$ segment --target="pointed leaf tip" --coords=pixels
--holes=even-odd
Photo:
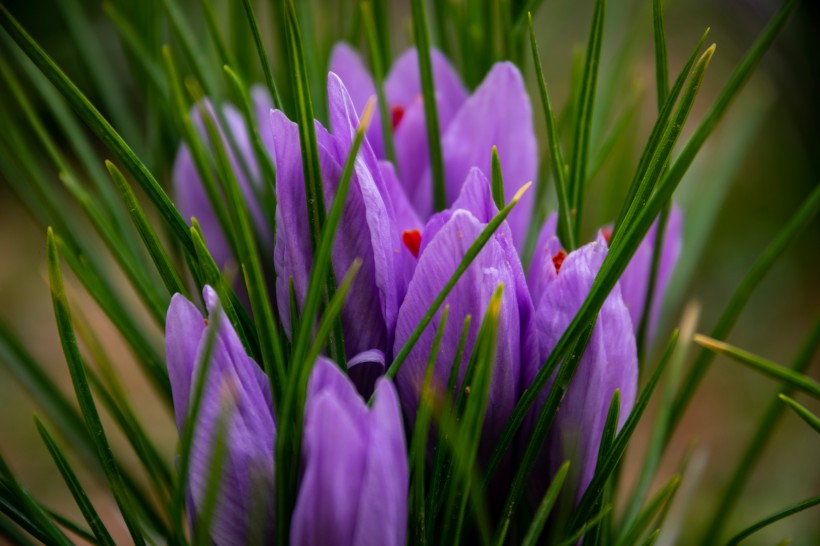
[[[514,204],[518,202],[529,189],[532,185],[531,181],[523,185],[516,193],[513,197],[510,204]]]

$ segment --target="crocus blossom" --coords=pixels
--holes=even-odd
[[[619,430],[635,403],[638,372],[637,352],[631,319],[617,283],[604,303],[571,383],[562,401],[541,456],[533,473],[532,488],[538,498],[559,466],[566,460],[571,460],[572,489],[580,497],[594,474],[604,424],[614,392],[620,390]],[[535,328],[540,356],[537,365],[524,369],[525,385],[531,384],[541,365],[554,348],[586,298],[607,251],[607,245],[603,237],[568,254],[562,248],[557,238],[553,237],[539,244],[530,278],[535,311]],[[542,395],[533,408],[536,413],[542,408],[546,396]]]
[[[188,489],[189,509],[195,514],[202,510],[211,471],[215,444],[222,421],[226,427],[226,452],[218,498],[210,532],[215,543],[221,545],[245,545],[250,532],[272,534],[273,517],[274,479],[273,451],[276,437],[276,427],[268,379],[258,366],[247,354],[233,327],[223,313],[219,318],[208,366],[204,365],[207,345],[219,299],[210,287],[206,287],[203,294],[207,309],[212,316],[210,324],[193,304],[177,293],[172,299],[166,321],[166,355],[177,424],[182,435],[196,385],[204,379],[204,387],[191,445]],[[202,379],[202,369],[208,371]]]
[[[472,321],[459,370],[459,382],[463,378],[479,327],[493,293],[500,283],[504,285],[504,296],[501,304],[497,351],[485,424],[484,442],[492,442],[500,433],[517,402],[523,363],[535,357],[530,327],[532,305],[520,262],[512,242],[509,226],[502,224],[457,283],[445,301],[450,310],[434,372],[435,386],[442,392],[446,385],[455,356],[465,317],[471,315]],[[396,353],[403,346],[436,296],[452,275],[465,253],[497,210],[492,200],[489,183],[479,169],[472,169],[453,207],[434,216],[428,223],[421,238],[417,264],[398,317],[395,345]],[[439,312],[417,342],[397,375],[396,384],[406,414],[412,422],[416,412],[426,365],[435,331],[442,316]]]
[[[383,370],[392,342],[398,308],[404,289],[398,226],[392,200],[382,175],[382,170],[366,139],[361,146],[332,254],[332,267],[337,280],[343,277],[355,259],[361,258],[362,265],[352,285],[341,315],[347,357],[355,364],[376,367],[375,371],[353,376],[373,378]],[[272,133],[272,151],[277,171],[277,185],[276,238],[274,260],[277,275],[276,290],[279,314],[286,332],[291,333],[289,295],[291,280],[299,306],[304,302],[313,262],[313,257],[298,127],[280,111],[273,111],[271,115]],[[325,206],[329,208],[340,180],[343,166],[353,142],[359,120],[346,89],[338,77],[331,72],[328,79],[328,93],[332,134],[317,123],[316,127],[324,191]],[[355,358],[367,350],[368,359]],[[360,386],[364,390],[372,389],[372,383]]]
[[[273,536],[274,463],[273,456],[277,431],[268,379],[257,364],[249,357],[227,317],[220,314],[216,333],[210,334],[219,299],[209,286],[202,293],[212,319],[206,320],[192,303],[177,293],[173,298],[167,314],[166,353],[177,424],[182,435],[198,381],[205,381],[191,445],[188,496],[193,519],[203,508],[220,422],[227,426],[226,455],[211,531],[212,540],[219,545],[247,544],[250,532],[261,538]],[[369,410],[350,379],[330,360],[320,357],[315,364],[308,386],[303,443],[303,471],[291,528],[291,543],[303,545],[350,544],[403,544],[406,524],[408,469],[401,411],[394,385],[384,378],[376,382],[374,407]],[[212,334],[214,339],[208,367],[204,367],[206,347]],[[203,380],[201,369],[208,370]]]
[[[408,466],[402,418],[397,395],[392,383],[380,378],[375,389],[375,402],[371,410],[350,381],[336,365],[325,359],[318,359],[308,386],[303,445],[303,474],[291,525],[290,543],[297,546],[372,545],[399,546],[405,543],[408,485]]]
[[[216,116],[212,116],[223,136],[222,143],[230,159],[241,190],[244,196],[257,232],[266,249],[273,250],[272,229],[261,205],[261,200],[265,187],[250,142],[250,138],[244,118],[234,106],[226,104],[221,108],[228,127],[221,127]],[[176,206],[184,218],[197,218],[209,250],[218,266],[222,267],[230,261],[232,255],[231,248],[214,211],[189,149],[184,143],[179,150],[173,167],[172,178]],[[269,142],[269,112],[272,105],[268,92],[260,87],[255,87],[251,93],[255,115],[263,141]],[[201,118],[199,104],[191,109],[191,117],[204,143],[208,144],[208,136]],[[237,157],[225,132],[230,132],[241,157]],[[215,110],[210,103],[206,103],[207,110],[213,114]],[[246,176],[243,163],[251,177],[250,181]]]
[[[629,310],[636,333],[643,316],[650,278],[658,223],[657,219],[639,246],[619,281],[624,301]],[[655,286],[647,327],[647,339],[651,340],[659,320],[664,296],[682,248],[683,217],[680,208],[676,205],[672,205],[664,233]]]
[[[452,204],[471,168],[478,167],[484,172],[490,172],[492,147],[497,146],[504,176],[505,197],[509,200],[522,184],[535,180],[538,160],[531,105],[520,71],[512,63],[497,63],[469,98],[458,77],[444,57],[433,49],[431,60],[441,135],[441,144],[444,163],[446,201]],[[434,211],[433,203],[432,180],[417,54],[411,48],[398,59],[385,81],[385,94],[391,110],[398,175],[411,203],[422,218],[429,218]],[[330,65],[350,89],[354,104],[360,112],[368,99],[375,93],[374,84],[359,55],[344,43],[334,47]],[[528,193],[509,217],[515,243],[522,246],[530,222],[534,196]],[[371,142],[382,143],[381,125],[375,122],[371,127]],[[372,144],[380,157],[385,157],[380,144]]]
[[[384,91],[390,117],[398,173],[409,195],[414,195],[420,181],[429,162],[429,154],[418,57],[415,49],[409,49],[396,59],[384,82]],[[330,70],[338,75],[347,87],[354,105],[360,114],[363,110],[368,100],[376,94],[375,84],[358,53],[349,44],[339,43],[334,47],[330,61]],[[458,75],[444,55],[434,49],[430,52],[440,130],[446,129],[455,114],[467,98],[467,92]],[[368,138],[377,156],[382,160],[387,157],[380,111],[368,131]]]

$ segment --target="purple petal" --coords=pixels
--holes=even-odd
[[[639,246],[619,281],[624,300],[629,310],[634,330],[638,330],[643,314],[651,271],[658,223],[657,219]],[[670,211],[664,237],[647,332],[650,341],[658,324],[665,293],[679,256],[682,244],[682,215],[679,207],[673,206]]]
[[[620,388],[621,394],[620,427],[633,407],[637,385],[637,352],[629,314],[621,296],[620,289],[617,284],[604,303],[585,352],[559,410],[548,440],[549,450],[546,458],[542,457],[532,475],[537,476],[535,487],[542,495],[546,484],[546,477],[552,475],[564,460],[572,460],[577,496],[582,495],[594,472],[604,423],[614,391]],[[586,298],[607,251],[605,241],[595,241],[567,255],[557,272],[555,266],[545,279],[543,292],[536,304],[536,328],[542,357],[549,355]],[[527,385],[534,379],[537,367],[525,372]],[[543,394],[534,411],[543,405]],[[545,260],[545,270],[552,264],[551,260]]]
[[[193,376],[199,377],[207,369],[201,405],[198,412],[191,446],[189,480],[189,496],[194,514],[201,511],[211,470],[214,446],[222,422],[227,426],[227,450],[223,470],[221,487],[211,531],[214,542],[218,544],[244,544],[251,526],[267,523],[266,532],[272,532],[273,464],[272,456],[276,430],[267,378],[256,363],[247,355],[225,314],[219,316],[219,330],[214,340],[209,363],[204,363],[209,329],[213,327],[217,303],[215,293],[207,286],[203,294],[211,315],[211,325],[203,327],[198,338],[190,338],[198,343],[197,351],[190,363],[191,376],[187,382],[194,385]],[[185,316],[191,321],[196,310],[186,307],[179,297],[174,304],[174,312],[178,317]]]
[[[316,364],[310,381],[306,409],[303,450],[304,471],[292,520],[290,542],[295,545],[403,544],[408,474],[401,417],[395,395],[388,383],[380,381],[377,387],[376,404],[370,412],[349,379],[331,362],[321,358]]]
[[[167,365],[172,391],[173,403],[177,427],[181,431],[187,416],[193,371],[199,343],[205,328],[204,320],[199,310],[181,294],[175,294],[172,298],[166,317],[165,341]]]
[[[364,467],[353,544],[359,546],[400,546],[405,543],[409,476],[401,410],[395,388],[391,382],[381,378],[376,385],[376,400],[369,416],[368,456]]]
[[[520,316],[517,298],[511,296],[511,287],[515,287],[515,274],[502,245],[492,238],[478,255],[443,303],[450,306],[449,319],[444,331],[442,346],[434,373],[435,384],[443,389],[447,382],[465,317],[471,314],[472,320],[458,379],[463,376],[481,322],[493,293],[501,282],[508,288],[501,306],[496,362],[485,424],[485,439],[492,441],[506,422],[517,399],[520,374],[521,344]],[[398,351],[405,343],[438,293],[454,272],[466,251],[482,230],[483,224],[468,211],[457,209],[431,239],[426,232],[422,239],[428,240],[421,254],[398,318],[394,350]],[[441,309],[417,342],[398,374],[396,383],[402,404],[409,421],[414,420],[427,359],[436,329],[441,318]]]
[[[363,351],[347,361],[348,371],[348,375],[359,393],[364,398],[368,400],[374,391],[376,382],[384,373],[386,366],[385,354],[376,348],[368,351]]]
[[[537,172],[537,146],[534,131],[531,106],[521,74],[513,64],[504,62],[496,64],[475,92],[464,104],[443,134],[442,149],[445,162],[446,189],[448,202],[452,202],[457,196],[464,180],[472,167],[477,167],[484,172],[491,172],[491,153],[493,145],[497,147],[504,177],[505,197],[508,202],[522,185],[535,179]],[[533,203],[533,192],[527,192],[508,218],[516,246],[522,245],[530,222]],[[428,169],[421,184],[431,185],[432,176]]]
[[[334,47],[331,53],[329,71],[336,74],[345,85],[357,113],[361,116],[369,99],[376,96],[376,89],[372,78],[359,53],[347,43],[339,42]],[[378,107],[374,112],[374,118],[368,128],[367,135],[371,145],[377,157],[381,158],[385,157],[383,139]]]
[[[418,57],[414,47],[404,52],[394,63],[385,81],[385,94],[390,106],[397,105],[406,107],[417,100],[422,91]],[[467,92],[458,74],[444,55],[437,50],[431,49],[431,64],[436,95],[442,99],[440,113],[447,117],[451,116],[463,104],[467,97]]]

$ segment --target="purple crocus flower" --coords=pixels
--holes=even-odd
[[[658,221],[656,220],[639,246],[619,281],[624,301],[629,310],[635,332],[639,328],[643,314],[651,272]],[[664,234],[654,292],[647,328],[647,340],[652,340],[659,321],[664,296],[681,251],[683,222],[682,213],[678,205],[672,205]],[[610,231],[605,228],[602,233],[608,239]]]
[[[172,180],[176,205],[183,218],[195,217],[201,226],[206,243],[217,265],[221,268],[230,261],[232,256],[230,247],[205,190],[188,147],[184,143],[178,152],[172,171]],[[273,236],[269,223],[265,217],[257,195],[265,190],[252,149],[246,124],[241,114],[229,103],[222,107],[228,130],[232,135],[252,177],[252,181],[246,178],[240,164],[240,159],[236,157],[228,139],[224,136],[226,128],[220,127],[223,136],[222,143],[229,156],[241,190],[248,204],[251,216],[263,243],[267,249],[273,249]],[[260,132],[264,140],[268,141],[269,127],[269,113],[272,103],[267,91],[260,87],[252,88],[252,100]],[[207,133],[201,118],[199,106],[195,105],[191,111],[191,117],[203,141],[208,142]],[[208,111],[213,112],[213,106],[207,102]]]
[[[588,485],[594,473],[604,424],[615,389],[620,389],[621,400],[618,429],[622,426],[634,404],[637,386],[638,367],[636,343],[629,312],[622,297],[620,287],[616,284],[603,305],[583,356],[557,414],[544,450],[533,472],[532,490],[539,499],[553,474],[564,460],[572,460],[573,489],[579,498]],[[530,385],[542,363],[554,348],[586,298],[607,251],[607,245],[603,237],[568,254],[562,248],[556,236],[540,242],[530,276],[530,285],[535,306],[535,328],[540,357],[537,365],[524,370],[525,385]],[[534,405],[533,416],[542,409],[546,394]]]
[[[350,381],[334,363],[320,358],[316,363],[308,386],[303,445],[303,474],[291,525],[290,543],[296,546],[373,545],[398,546],[405,544],[408,484],[408,465],[401,412],[395,389],[390,381],[380,378],[375,389],[375,402],[371,410]]]
[[[531,105],[520,71],[511,62],[496,63],[476,90],[459,110],[443,134],[441,143],[444,162],[446,196],[449,203],[459,195],[460,189],[471,168],[477,167],[486,173],[491,172],[492,146],[497,147],[503,173],[505,200],[509,201],[523,184],[536,180],[538,155],[533,122]],[[523,244],[531,222],[534,199],[534,192],[527,192],[508,218],[514,243],[520,248]],[[432,174],[429,167],[418,188],[420,195],[414,200],[421,215],[432,213]]]
[[[445,301],[450,311],[434,373],[434,385],[443,391],[447,383],[466,315],[472,315],[472,322],[459,371],[459,382],[463,378],[479,327],[493,293],[500,283],[505,287],[500,313],[497,351],[482,443],[487,447],[500,434],[518,399],[522,367],[535,356],[531,330],[532,305],[520,261],[512,243],[510,228],[504,223],[474,260]],[[434,216],[428,223],[421,237],[417,264],[398,317],[394,350],[398,351],[405,343],[438,293],[454,272],[466,251],[492,217],[497,213],[488,182],[479,169],[472,169],[453,207]],[[396,382],[401,401],[410,422],[414,421],[427,360],[441,313],[439,312],[421,336],[397,375]]]
[[[212,465],[213,448],[222,419],[227,419],[227,447],[220,492],[210,532],[213,540],[218,545],[246,545],[251,530],[271,536],[273,521],[274,476],[273,453],[276,436],[276,428],[268,379],[258,366],[247,354],[231,324],[222,313],[218,324],[191,446],[188,490],[189,508],[194,515],[202,509]],[[166,318],[166,354],[177,425],[181,434],[186,421],[192,394],[200,378],[209,329],[213,327],[190,301],[177,293],[172,299]],[[203,296],[212,320],[218,306],[218,299],[211,287],[205,287]]]
[[[384,90],[389,112],[399,176],[409,195],[413,196],[429,162],[429,154],[420,75],[416,49],[409,49],[396,60],[384,82]],[[334,47],[330,61],[330,70],[339,75],[347,87],[354,105],[360,114],[368,101],[376,93],[374,82],[358,53],[349,44],[339,43]],[[431,50],[431,63],[436,89],[436,100],[441,130],[446,129],[455,114],[467,98],[467,92],[458,75],[444,55],[436,50]],[[368,130],[368,138],[377,156],[381,159],[387,158],[379,112]]]
[[[522,185],[535,179],[537,172],[537,147],[532,116],[532,107],[520,72],[512,63],[497,63],[472,95],[468,97],[457,75],[444,57],[434,49],[431,56],[441,134],[447,203],[452,203],[460,193],[461,185],[472,167],[478,167],[484,172],[490,172],[492,147],[497,146],[505,181],[505,196],[509,200]],[[399,177],[411,203],[422,218],[429,218],[434,211],[431,174],[417,55],[415,50],[409,50],[398,59],[385,81],[385,95],[391,109]],[[358,54],[346,44],[336,45],[331,58],[331,67],[350,88],[354,104],[361,111],[369,97],[375,93],[374,84]],[[509,218],[514,240],[519,247],[523,244],[531,218],[534,197],[526,194]],[[381,123],[371,125],[371,142],[381,143]],[[373,144],[379,157],[384,157],[382,144]]]
[[[397,312],[405,287],[398,222],[389,189],[373,151],[366,139],[360,150],[338,233],[332,251],[332,267],[337,280],[342,278],[356,258],[361,258],[362,266],[351,288],[341,316],[347,355],[353,365],[371,367],[369,371],[351,369],[351,377],[370,379],[359,386],[364,392],[372,389],[372,379],[382,373],[392,345]],[[274,259],[277,274],[276,291],[280,318],[286,331],[290,334],[289,285],[291,278],[299,305],[304,302],[313,262],[298,127],[279,110],[271,113],[272,129],[272,150],[277,172],[277,188],[276,237]],[[359,122],[355,109],[341,80],[332,72],[327,80],[332,134],[317,122],[316,127],[326,206],[330,206]],[[403,211],[401,221],[413,223]]]

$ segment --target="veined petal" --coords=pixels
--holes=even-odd
[[[442,148],[445,164],[447,202],[453,202],[459,193],[462,183],[472,167],[477,167],[484,172],[490,172],[492,146],[497,147],[504,177],[505,197],[508,202],[523,184],[535,180],[537,172],[537,148],[532,117],[532,109],[520,72],[513,64],[506,62],[495,65],[481,84],[458,111],[442,136]],[[533,204],[533,192],[528,192],[508,217],[516,246],[522,245],[530,222]],[[422,184],[431,184],[432,174],[428,171]]]
[[[501,306],[497,353],[485,426],[485,440],[491,442],[506,422],[517,399],[520,374],[521,329],[518,302],[511,289],[515,284],[515,275],[502,246],[498,241],[491,239],[477,256],[444,302],[451,308],[434,374],[435,384],[443,390],[446,386],[462,329],[463,321],[468,314],[473,317],[458,380],[462,379],[481,322],[493,293],[501,282],[508,288]],[[457,209],[440,229],[430,238],[426,230],[423,239],[427,239],[400,311],[397,324],[395,350],[400,349],[418,324],[435,297],[456,269],[466,251],[482,230],[483,224],[470,212]],[[397,375],[396,384],[402,404],[409,422],[414,420],[428,356],[441,315],[440,310],[421,336]]]
[[[306,408],[303,451],[304,471],[292,520],[290,542],[295,545],[402,544],[404,540],[404,520],[406,516],[407,476],[406,455],[401,418],[395,394],[390,384],[381,379],[378,385],[376,403],[370,412],[348,378],[330,361],[321,358],[316,364],[309,384]]]

